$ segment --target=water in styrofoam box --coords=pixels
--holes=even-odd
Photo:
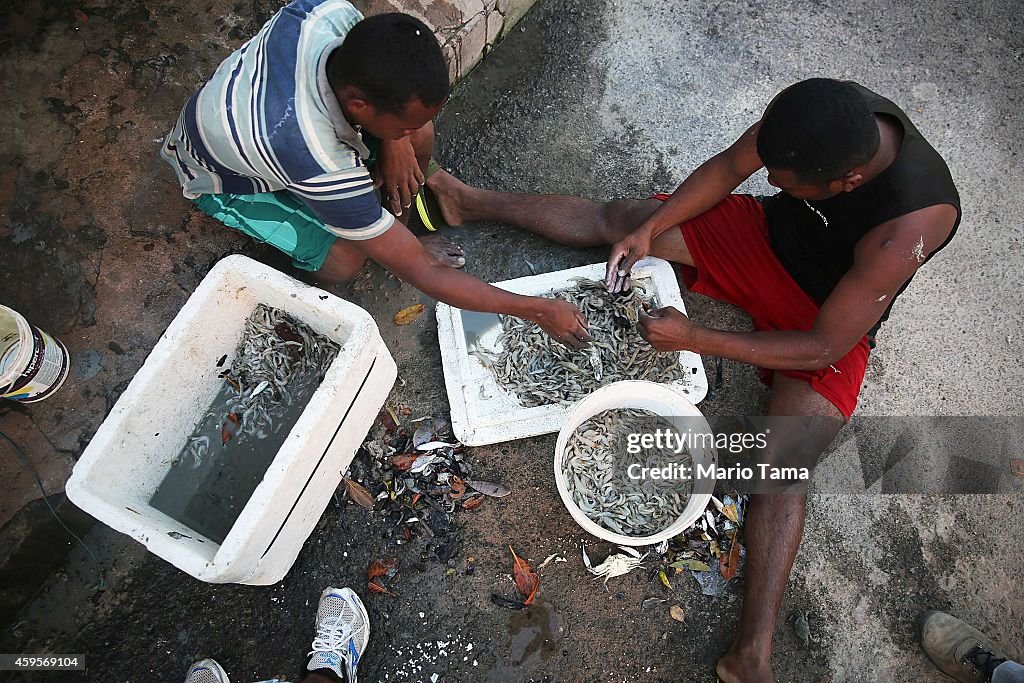
[[[396,380],[396,367],[370,315],[357,306],[245,257],[234,254],[221,260],[207,275],[172,322],[79,458],[66,489],[70,500],[97,519],[143,543],[151,551],[202,581],[267,585],[284,577],[327,505],[357,449]],[[245,333],[245,319],[260,303],[281,310],[342,347],[324,376],[292,424],[268,467],[259,464],[260,480],[222,541],[154,507],[150,501],[225,383],[222,372],[229,366]]]

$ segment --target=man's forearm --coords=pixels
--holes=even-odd
[[[656,212],[649,217],[639,228],[648,232],[652,240],[660,234],[684,221],[689,220],[711,209],[731,193],[745,178],[734,173],[727,162],[724,153],[711,158],[696,169],[677,189]]]
[[[416,288],[434,298],[461,309],[482,312],[506,314],[528,319],[535,319],[539,313],[536,298],[512,293],[493,286],[465,273],[448,267],[428,266],[423,271],[406,276],[407,281]]]
[[[829,366],[844,355],[848,349],[833,349],[809,331],[774,331],[730,332],[694,326],[685,347],[701,355],[719,356],[761,367],[777,370],[816,370]]]

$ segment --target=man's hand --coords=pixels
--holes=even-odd
[[[541,308],[531,319],[542,328],[542,330],[554,339],[567,346],[576,350],[583,349],[593,340],[587,330],[588,324],[581,311],[573,304],[560,299],[540,299],[536,300],[541,303]]]
[[[381,141],[375,173],[375,187],[379,187],[385,204],[396,217],[402,215],[403,211],[411,206],[414,197],[419,191],[425,180],[416,157],[411,140],[408,137],[396,140],[385,140]]]
[[[642,228],[636,230],[613,246],[608,260],[606,274],[606,285],[609,292],[616,293],[628,290],[630,286],[630,272],[634,264],[649,254],[651,246],[651,238],[648,231]]]
[[[641,312],[638,324],[639,334],[658,351],[663,352],[683,350],[692,350],[689,344],[693,329],[697,327],[685,315],[673,307],[666,307],[651,311],[650,314]]]

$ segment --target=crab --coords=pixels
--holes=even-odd
[[[607,581],[611,578],[624,575],[641,566],[649,552],[642,555],[636,549],[625,546],[619,546],[626,554],[621,553],[610,555],[599,565],[595,569],[583,546],[583,560],[588,571],[598,577],[605,577],[604,584],[607,590]]]

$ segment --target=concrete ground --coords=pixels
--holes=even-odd
[[[921,272],[899,301],[872,357],[860,406],[861,415],[1018,415],[1024,398],[1021,225],[1024,38],[1016,3],[731,2],[695,3],[543,0],[501,46],[459,86],[441,117],[439,159],[467,182],[510,190],[580,194],[602,199],[668,190],[753,122],[775,91],[813,74],[852,78],[897,101],[948,161],[964,202],[964,218],[958,238]],[[563,510],[548,472],[553,435],[469,451],[478,475],[510,485],[513,495],[461,516],[461,543],[452,568],[432,561],[424,538],[398,547],[388,525],[359,507],[331,504],[286,580],[271,588],[202,585],[100,524],[84,536],[106,570],[106,589],[96,591],[96,565],[77,547],[0,635],[0,651],[86,652],[90,671],[75,680],[174,681],[196,657],[215,656],[237,681],[294,675],[310,639],[317,595],[324,585],[351,585],[365,596],[375,633],[362,670],[367,680],[503,680],[714,681],[713,664],[730,642],[739,610],[739,585],[712,599],[681,575],[670,593],[647,572],[612,580],[606,593],[581,568],[579,545],[600,558],[608,548],[583,535]],[[179,307],[219,256],[240,250],[284,268],[281,258],[230,233],[190,209],[155,155],[157,143],[191,89],[273,9],[274,3],[30,2],[3,9],[0,50],[7,96],[0,123],[9,134],[0,143],[0,239],[7,262],[0,278],[3,300],[67,342],[74,356],[73,377],[55,398],[37,407],[0,407],[0,428],[24,447],[53,491]],[[973,622],[1012,651],[1024,656],[1024,602],[1019,569],[1024,502],[1019,485],[1002,480],[996,495],[815,495],[776,635],[775,671],[780,681],[942,681],[914,643],[913,621],[921,609],[947,609]],[[435,326],[429,314],[405,329],[391,326],[393,312],[424,297],[375,271],[371,292],[344,294],[375,313],[404,380],[389,400],[420,415],[447,411]],[[604,252],[575,253],[496,225],[474,225],[452,232],[466,246],[470,272],[490,281],[528,275],[527,259],[543,271],[600,261]],[[512,592],[508,543],[535,565],[553,552],[565,557],[542,571],[543,608],[527,618],[490,604],[491,591]],[[726,362],[724,386],[700,407],[708,414],[755,411],[765,395],[750,368]],[[362,592],[367,563],[386,554],[400,557],[402,571],[393,597]],[[690,295],[687,309],[696,320],[737,330],[747,325],[741,313]],[[822,466],[866,489],[875,481],[839,452]],[[685,625],[639,605],[648,596],[669,597],[689,614]],[[805,647],[784,620],[796,610],[806,612],[812,637]],[[23,501],[4,501],[5,534],[40,507],[18,513]],[[0,448],[5,480],[27,476],[13,455]],[[767,191],[760,176],[743,189]]]

